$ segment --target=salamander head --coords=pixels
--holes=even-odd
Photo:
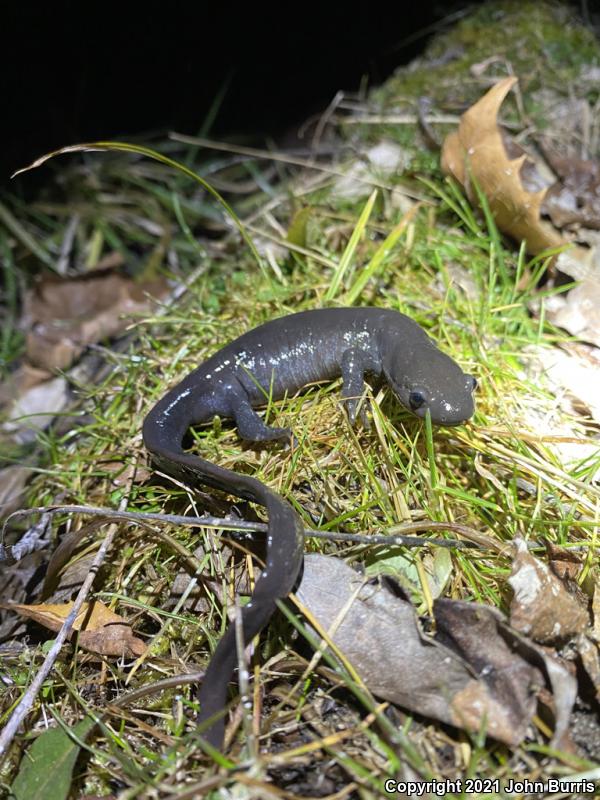
[[[415,415],[424,418],[429,409],[432,423],[448,426],[458,425],[469,419],[474,411],[473,392],[477,385],[475,377],[465,373],[456,363],[429,340],[420,347],[415,348],[408,352],[403,348],[390,355],[384,364],[384,371],[386,379],[401,403]]]

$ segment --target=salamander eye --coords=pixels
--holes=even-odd
[[[415,410],[421,407],[425,404],[426,400],[425,393],[421,390],[416,389],[411,391],[408,398],[409,404],[411,409]]]
[[[471,392],[473,392],[477,389],[478,385],[477,379],[473,376],[472,375],[468,375],[467,387],[470,388]]]

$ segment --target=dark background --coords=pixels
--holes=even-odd
[[[0,138],[0,183],[6,184],[10,173],[44,152],[70,143],[171,129],[194,134],[200,130],[218,93],[228,87],[210,135],[223,137],[234,132],[278,137],[327,105],[338,89],[356,91],[365,75],[370,85],[382,82],[398,66],[408,62],[422,51],[435,29],[451,23],[468,10],[468,3],[416,0],[382,4],[305,6],[297,3],[282,3],[278,12],[255,5],[240,7],[226,3],[150,1],[144,2],[39,2],[7,0],[0,5],[0,86],[3,111]],[[587,3],[575,3],[580,11],[587,12]]]
[[[261,10],[260,3],[239,8],[228,3],[180,2],[112,3],[64,2],[17,2],[10,0],[0,7],[0,73],[2,114],[0,165],[2,183],[14,171],[45,151],[71,143],[164,129],[198,133],[218,92],[228,87],[211,134],[222,136],[235,132],[278,135],[328,104],[338,89],[357,90],[364,75],[372,82],[382,82],[397,64],[409,61],[423,47],[428,35],[419,35],[406,45],[402,41],[460,7],[423,0],[413,3],[398,2],[388,11],[382,4],[367,14],[344,6],[308,8],[300,4],[282,2],[280,11]]]

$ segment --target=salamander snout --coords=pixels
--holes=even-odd
[[[452,426],[461,424],[470,418],[474,411],[473,393],[477,386],[477,382],[474,376],[463,373],[457,369],[451,373],[447,372],[442,379],[432,382],[426,380],[403,387],[395,386],[395,391],[402,403],[417,416],[424,418],[430,412],[432,423],[447,426]]]
[[[474,376],[465,372],[451,357],[436,347],[429,337],[419,338],[409,350],[396,342],[396,346],[385,351],[383,355],[383,370],[385,378],[402,404],[415,415],[424,419],[429,411],[433,424],[448,426],[458,425],[467,421],[474,414],[474,402],[473,395],[477,382]]]
[[[459,376],[453,376],[453,380],[444,381],[430,395],[427,407],[422,409],[422,416],[424,416],[428,408],[433,423],[446,426],[458,425],[468,420],[474,414],[474,404],[473,393],[478,385],[475,376],[463,373]]]

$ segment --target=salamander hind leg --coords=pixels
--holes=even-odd
[[[358,414],[363,425],[366,429],[370,429],[370,421],[367,415],[367,405],[364,401],[359,411],[359,403],[365,387],[364,379],[365,373],[369,372],[378,374],[381,369],[379,362],[370,352],[360,348],[349,348],[342,353],[341,364],[341,370],[343,382],[342,395],[346,402],[347,413],[351,424],[355,425]]]
[[[236,424],[240,437],[246,440],[257,442],[270,441],[279,441],[288,445],[293,439],[292,429],[267,426],[252,407],[247,397],[240,392],[232,398],[231,407],[231,414]]]

